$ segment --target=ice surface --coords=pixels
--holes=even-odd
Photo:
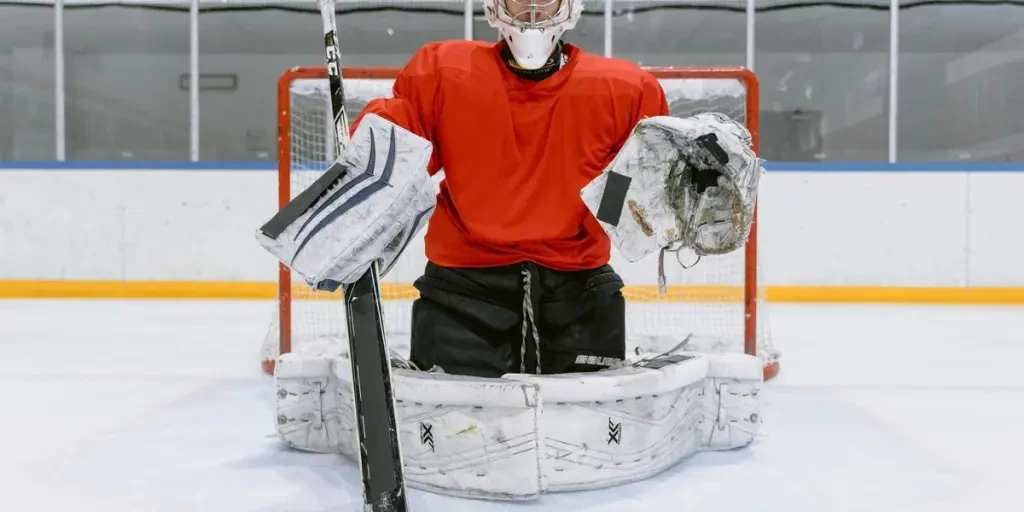
[[[409,490],[413,511],[627,511],[934,512],[1012,508],[1024,443],[1019,433],[1024,414],[1024,308],[793,306],[770,305],[775,341],[784,354],[781,373],[764,392],[764,435],[747,449],[721,453],[702,453],[649,481],[598,491],[548,495],[532,503],[510,504],[456,499]],[[0,382],[5,390],[0,430],[0,509],[43,511],[356,511],[359,507],[358,473],[354,464],[334,456],[297,453],[282,448],[274,435],[270,379],[259,373],[257,349],[273,304],[265,302],[0,301]]]

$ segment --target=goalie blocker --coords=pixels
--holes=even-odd
[[[590,373],[547,375],[508,374],[501,378],[479,378],[413,370],[396,356],[395,383],[400,440],[407,479],[410,486],[445,494],[489,499],[528,500],[547,492],[594,489],[643,480],[702,450],[724,450],[747,446],[760,429],[759,394],[763,380],[760,359],[742,354],[707,355],[674,350],[613,369]],[[278,359],[276,374],[278,433],[286,444],[297,449],[356,457],[357,442],[352,403],[351,374],[346,356],[287,354]],[[701,342],[687,339],[680,346]]]
[[[282,212],[256,233],[257,242],[300,275],[312,289],[334,291],[341,285],[354,283],[376,260],[380,260],[381,277],[387,273],[412,239],[426,224],[436,205],[435,189],[426,168],[433,148],[430,142],[374,114],[367,114],[359,126],[345,152],[317,181],[289,203]]]

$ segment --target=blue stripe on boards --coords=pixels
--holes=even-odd
[[[905,173],[914,172],[937,173],[935,172],[1024,172],[1024,162],[909,162],[901,163],[869,162],[830,162],[826,163],[812,162],[766,162],[765,167],[768,172],[863,172],[874,173],[897,172]]]

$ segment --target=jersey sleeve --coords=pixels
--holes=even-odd
[[[669,115],[669,108],[666,96],[660,82],[652,75],[646,72],[642,75],[641,84],[641,95],[637,111],[633,124],[634,126],[645,118],[659,116],[665,116]]]
[[[631,114],[626,125],[618,124],[622,133],[610,154],[617,154],[625,144],[637,124],[648,117],[665,116],[670,114],[667,99],[659,81],[649,73],[643,71],[640,75],[640,91],[638,96],[635,92],[630,94],[630,99]],[[626,120],[623,114],[623,119],[620,123]]]
[[[428,44],[416,52],[399,74],[394,83],[392,98],[377,98],[370,101],[360,113],[352,124],[351,133],[355,131],[363,117],[369,113],[378,115],[430,141],[434,147],[428,167],[430,175],[436,174],[441,166],[435,135],[438,103],[440,90],[437,64],[437,44]]]

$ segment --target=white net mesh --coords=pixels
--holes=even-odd
[[[666,296],[657,295],[657,256],[631,264],[613,253],[612,264],[626,283],[627,330],[631,353],[636,346],[646,351],[666,350],[675,346],[687,335],[693,334],[692,349],[702,351],[744,351],[746,308],[744,304],[745,262],[744,250],[726,255],[702,258],[694,267],[685,270],[670,254],[666,255],[665,270],[669,288]],[[288,177],[292,198],[314,181],[333,159],[334,146],[326,79],[295,79],[290,86],[290,164]],[[311,292],[299,279],[293,279],[290,298],[284,293],[279,300],[290,301],[292,351],[341,352],[346,349],[346,326],[343,303],[337,295]],[[668,98],[672,115],[685,116],[708,111],[722,112],[739,121],[747,122],[746,86],[739,73],[729,77],[725,71],[720,78],[688,78],[684,70],[655,72],[661,82]],[[407,354],[411,321],[411,305],[417,294],[411,283],[421,275],[426,262],[422,234],[408,248],[394,268],[382,281],[385,321],[391,347]],[[354,115],[372,98],[391,95],[392,78],[345,78],[345,90],[348,112]],[[767,314],[761,306],[763,294],[758,286],[757,331],[757,353],[768,364],[776,361],[778,354],[770,342]],[[263,361],[273,361],[279,353],[279,319],[276,310],[263,349]],[[689,267],[697,258],[682,252],[679,259]]]

